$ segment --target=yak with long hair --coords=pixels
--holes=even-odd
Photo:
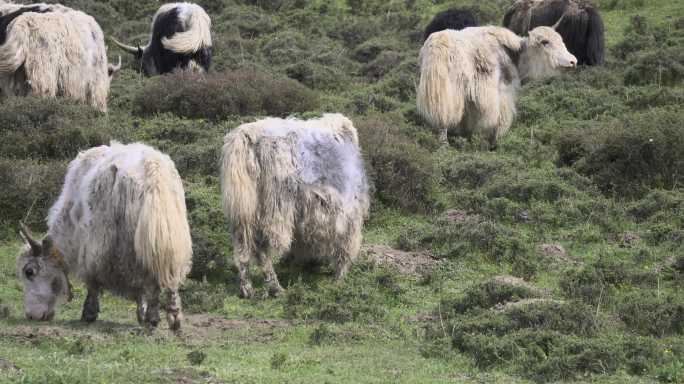
[[[186,69],[204,72],[209,70],[213,54],[210,17],[202,7],[196,4],[185,2],[181,3],[171,3],[162,5],[152,18],[152,29],[149,42],[145,47],[127,45],[113,38],[112,41],[124,51],[134,55],[141,63],[142,70],[145,75],[152,76],[172,72],[177,69]]]
[[[423,38],[424,40],[428,38],[430,34],[447,29],[460,30],[469,27],[479,26],[475,16],[472,11],[465,9],[452,8],[438,13],[430,22],[425,29]]]
[[[107,110],[107,101],[112,75],[120,69],[120,60],[117,66],[108,63],[107,53],[102,30],[94,18],[82,12],[57,4],[39,4],[25,5],[0,1],[0,92],[5,96],[63,97],[88,104],[103,112]]]
[[[99,146],[81,153],[70,163],[61,194],[49,211],[47,235],[41,241],[34,239],[27,228],[23,226],[21,232],[26,244],[17,260],[17,272],[24,286],[25,310],[27,318],[35,320],[51,320],[55,313],[55,306],[61,298],[70,296],[69,276],[74,276],[85,283],[87,292],[82,314],[82,321],[93,322],[98,317],[100,293],[105,290],[136,301],[138,321],[143,325],[153,327],[159,323],[160,290],[167,290],[167,319],[171,330],[180,329],[182,319],[181,300],[178,291],[191,267],[192,247],[182,182],[173,162],[168,156],[142,144],[123,145],[113,142],[110,146]]]
[[[285,255],[293,262],[328,261],[334,265],[337,279],[343,278],[359,252],[362,226],[369,207],[368,186],[356,130],[351,121],[340,114],[324,114],[321,118],[308,120],[270,118],[238,126],[226,135],[222,152],[221,183],[224,210],[232,229],[235,262],[239,272],[241,297],[249,297],[254,294],[248,270],[250,260],[257,260],[265,275],[265,280],[271,295],[276,295],[283,291],[272,265],[273,258]]]
[[[447,30],[431,34],[420,51],[420,79],[417,91],[417,110],[429,124],[438,131],[440,141],[447,143],[447,131],[466,138],[478,133],[485,136],[494,148],[498,139],[509,129],[515,114],[515,96],[520,85],[528,81],[554,75],[566,68],[576,67],[576,58],[567,51],[560,36],[551,27],[539,27],[530,31],[528,37],[521,37],[504,28],[488,26],[467,28],[461,31]]]
[[[598,11],[592,3],[586,0],[518,0],[509,8],[504,17],[502,25],[520,35],[525,35],[531,30],[539,26],[550,26],[558,23],[556,30],[561,36],[567,48],[578,60],[578,65],[587,65],[591,66],[604,64],[604,24]]]

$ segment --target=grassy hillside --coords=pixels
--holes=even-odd
[[[113,82],[107,116],[62,100],[11,99],[0,104],[0,327],[0,382],[43,383],[143,382],[158,383],[525,383],[529,382],[684,383],[684,3],[679,0],[599,0],[607,31],[608,64],[527,85],[520,94],[516,123],[494,152],[486,149],[482,139],[456,140],[443,149],[416,113],[417,58],[423,28],[436,12],[454,5],[474,6],[482,22],[498,24],[509,1],[367,0],[199,0],[213,18],[215,47],[214,72],[206,77],[183,74],[144,79],[129,56],[124,56],[124,68]],[[73,302],[63,305],[52,324],[29,323],[23,319],[21,283],[15,278],[14,261],[20,245],[15,224],[22,218],[38,231],[43,230],[46,211],[59,192],[66,165],[80,150],[111,141],[142,141],[171,154],[184,180],[194,243],[193,276],[182,292],[188,323],[178,338],[165,328],[149,334],[135,324],[134,304],[105,294],[99,321],[89,327],[78,322],[85,289],[77,285]],[[227,225],[220,210],[217,163],[223,135],[238,125],[267,115],[311,117],[324,112],[343,112],[358,128],[373,188],[372,213],[365,227],[364,254],[343,283],[336,284],[328,267],[299,269],[281,263],[275,267],[287,294],[269,299],[255,268],[257,299],[240,300]],[[64,3],[94,15],[107,34],[130,43],[145,43],[157,0],[69,0]],[[372,261],[379,255],[404,261],[394,266]],[[125,54],[110,46],[110,60]]]

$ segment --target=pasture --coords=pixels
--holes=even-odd
[[[209,75],[176,74],[150,78],[141,75],[133,58],[108,43],[110,63],[122,54],[124,66],[112,81],[107,114],[63,100],[14,98],[0,104],[0,383],[376,383],[684,383],[684,4],[681,0],[597,0],[606,28],[606,64],[527,84],[519,94],[516,120],[493,152],[488,149],[487,138],[453,139],[446,149],[417,114],[415,91],[419,76],[418,57],[424,28],[434,14],[451,6],[477,6],[480,21],[499,25],[509,0],[474,1],[468,0],[197,0],[212,18],[214,57]],[[39,233],[45,231],[45,215],[60,191],[67,164],[81,150],[111,141],[141,141],[171,156],[183,180],[194,251],[191,278],[180,291],[187,320],[180,336],[170,333],[165,322],[152,333],[136,323],[135,303],[104,294],[99,321],[87,326],[79,321],[86,288],[75,282],[73,302],[62,305],[50,324],[25,321],[21,283],[15,276],[15,260],[21,245],[16,224],[22,219]],[[266,116],[309,118],[336,111],[350,118],[358,130],[372,194],[361,254],[343,281],[337,283],[329,265],[296,267],[276,262],[275,269],[286,293],[271,299],[258,266],[251,267],[255,296],[240,300],[237,269],[233,266],[230,232],[221,209],[219,162],[223,137],[230,129]],[[66,0],[61,3],[93,14],[105,33],[130,44],[147,42],[151,16],[161,4],[151,0]]]

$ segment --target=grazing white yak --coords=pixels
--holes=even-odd
[[[577,59],[568,52],[559,34],[549,27],[539,27],[530,31],[528,37],[521,37],[504,28],[488,26],[467,28],[460,31],[446,30],[431,34],[420,51],[421,72],[420,81],[417,91],[417,105],[419,113],[439,132],[440,141],[447,143],[447,130],[467,138],[476,133],[485,135],[493,147],[498,139],[509,129],[515,114],[515,97],[519,86],[529,80],[555,75],[560,69],[576,67]]]
[[[270,295],[276,295],[283,291],[272,265],[272,258],[289,252],[294,261],[322,259],[330,261],[335,266],[337,279],[343,278],[353,260],[357,257],[361,242],[363,221],[369,208],[368,186],[356,130],[350,120],[340,114],[325,114],[322,118],[307,120],[269,118],[237,127],[225,136],[222,154],[221,181],[224,211],[231,224],[235,252],[234,256],[239,272],[241,297],[252,297],[253,289],[248,273],[249,260],[255,258],[262,267]]]
[[[118,65],[114,66],[108,63],[107,55],[103,32],[94,18],[82,12],[57,4],[39,4],[25,5],[0,2],[0,90],[5,97],[12,95],[16,96],[61,97],[72,99],[88,104],[101,111],[106,112],[111,76],[120,69],[120,57]]]
[[[192,250],[190,233],[187,221],[183,185],[172,160],[167,156],[147,146],[140,144],[123,145],[114,142],[109,146],[95,147],[80,154],[70,163],[61,195],[49,211],[47,236],[40,242],[34,240],[27,228],[22,227],[22,234],[27,244],[17,261],[17,272],[24,284],[25,312],[28,319],[49,320],[55,315],[55,304],[62,295],[69,292],[68,276],[72,274],[85,283],[88,293],[83,307],[82,321],[95,322],[99,311],[99,296],[103,289],[138,302],[137,319],[142,325],[155,326],[159,323],[159,296],[161,289],[166,289],[168,294],[167,319],[172,330],[180,329],[182,317],[181,304],[178,290],[190,269]]]

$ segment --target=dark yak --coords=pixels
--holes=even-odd
[[[112,38],[113,42],[125,51],[134,55],[138,59],[142,61],[141,66],[144,73],[149,76],[163,74],[171,72],[178,68],[202,71],[208,71],[211,64],[212,54],[211,19],[201,6],[190,3],[170,3],[160,7],[153,17],[151,34],[149,44],[144,47],[126,45]]]
[[[469,27],[474,27],[479,25],[473,13],[469,10],[452,8],[438,13],[431,21],[426,28],[424,34],[423,39],[426,40],[432,33],[448,29],[459,30]]]
[[[517,0],[504,15],[503,25],[509,29],[520,35],[525,35],[528,31],[540,26],[551,26],[555,24],[565,15],[556,29],[561,36],[566,47],[578,60],[578,65],[601,65],[604,61],[604,24],[598,11],[588,0]]]

